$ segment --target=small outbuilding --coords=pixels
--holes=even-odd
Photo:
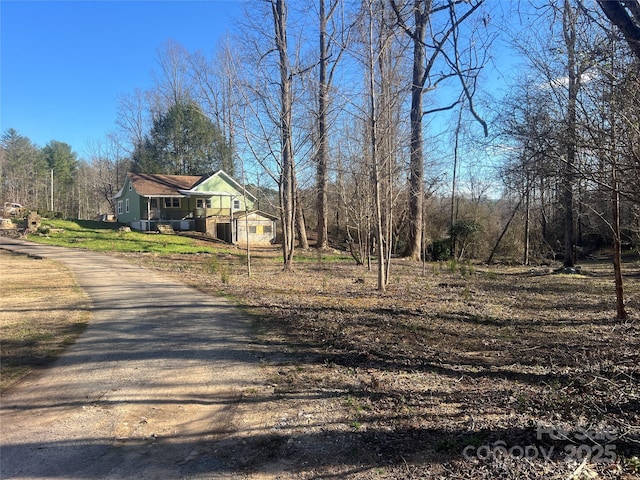
[[[277,217],[263,212],[255,211],[239,213],[236,218],[236,243],[246,246],[248,238],[250,245],[269,245],[275,242],[277,223]]]

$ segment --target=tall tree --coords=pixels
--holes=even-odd
[[[44,158],[49,168],[53,171],[54,184],[54,191],[52,197],[55,203],[50,208],[61,213],[68,218],[72,218],[76,216],[77,210],[77,193],[74,187],[75,178],[79,165],[76,153],[72,151],[71,146],[63,142],[52,140],[42,150]]]
[[[167,110],[176,105],[189,103],[193,97],[193,85],[191,79],[189,60],[189,52],[179,43],[174,40],[167,40],[158,50],[156,59],[159,71],[153,72],[155,80],[155,88],[152,92],[156,95],[154,111],[160,113]]]
[[[370,218],[361,223],[367,236],[363,239],[368,243],[368,231],[372,230],[375,241],[370,250],[375,250],[378,278],[377,287],[381,292],[386,289],[389,279],[393,242],[394,182],[398,174],[397,160],[400,141],[398,132],[401,84],[399,78],[399,68],[402,64],[402,56],[398,50],[397,36],[390,27],[392,14],[388,2],[377,0],[362,1],[360,26],[361,34],[361,61],[365,76],[366,87],[362,115],[362,121],[365,131],[361,155],[366,161],[370,182],[362,182],[363,186],[369,185],[370,191],[363,206],[371,209]]]
[[[135,147],[143,144],[145,136],[151,125],[150,114],[152,110],[150,99],[150,94],[140,89],[135,89],[133,93],[127,94],[121,94],[117,99],[117,115],[116,124],[119,130],[120,136],[124,137],[120,144],[128,153],[132,154]]]
[[[149,135],[142,144],[137,146],[134,156],[134,170],[139,171],[144,171],[148,173],[159,173],[193,175],[202,175],[221,168],[233,172],[233,167],[231,149],[218,128],[206,117],[194,102],[173,104],[165,114],[160,115],[155,119]]]
[[[228,145],[236,152],[236,130],[239,122],[240,108],[239,96],[237,91],[239,80],[239,62],[230,39],[226,37],[218,46],[213,57],[208,59],[202,52],[197,52],[189,56],[190,72],[194,82],[193,95],[202,107],[203,111],[221,131]],[[234,171],[225,169],[229,174],[234,175]]]
[[[566,70],[568,74],[568,88],[566,124],[566,145],[565,168],[563,179],[564,236],[564,267],[573,267],[575,262],[574,249],[575,236],[574,227],[574,213],[573,196],[577,143],[577,99],[580,86],[581,76],[576,58],[577,52],[576,26],[577,18],[576,12],[569,0],[564,0],[562,12],[562,30],[567,56]]]
[[[283,227],[283,254],[285,270],[291,270],[295,244],[295,214],[296,202],[295,179],[295,168],[293,152],[292,123],[293,94],[292,89],[292,73],[289,60],[287,33],[287,5],[285,0],[270,0],[272,15],[276,50],[278,54],[279,86],[280,92],[279,130],[281,150],[281,162],[282,168],[280,174],[279,188],[280,194],[281,216]]]
[[[339,8],[343,0],[319,0],[318,18],[319,22],[318,97],[317,129],[316,176],[317,200],[316,199],[317,221],[317,249],[328,249],[328,171],[329,149],[329,123],[328,114],[331,101],[330,93],[335,73],[340,59],[347,46],[350,26],[345,25],[345,19],[342,15],[337,22],[332,22],[337,12],[342,13]],[[330,29],[331,24],[334,28]]]
[[[0,201],[16,202],[32,208],[40,208],[44,206],[41,202],[45,202],[47,197],[46,192],[47,184],[46,180],[49,173],[46,162],[42,156],[39,148],[32,143],[28,138],[20,134],[16,129],[8,128],[2,135],[0,139]]]
[[[242,139],[238,148],[245,149],[248,155],[254,158],[278,188],[279,210],[283,234],[283,268],[286,272],[293,268],[296,237],[296,221],[300,222],[297,201],[296,156],[301,144],[300,137],[306,137],[308,124],[293,121],[296,89],[301,77],[298,36],[294,35],[294,41],[290,44],[288,17],[290,5],[284,0],[263,0],[252,5],[253,10],[247,17],[246,33],[242,40],[243,49],[239,53],[245,56],[241,62],[249,67],[239,79],[241,102],[244,111],[240,116]]]
[[[97,212],[104,213],[116,213],[115,204],[113,198],[123,184],[126,173],[131,170],[131,160],[126,155],[119,140],[113,135],[108,135],[104,141],[98,141],[91,143],[89,151],[89,158],[91,170],[89,179],[91,191],[96,198],[96,203],[98,206]]]
[[[366,71],[368,86],[369,106],[368,119],[370,148],[369,153],[375,210],[374,223],[377,242],[377,289],[385,292],[387,283],[387,257],[385,248],[388,240],[385,235],[383,212],[382,178],[384,169],[380,155],[379,132],[379,107],[376,84],[377,59],[381,52],[377,47],[376,38],[381,38],[376,35],[376,4],[375,0],[368,0],[365,13],[367,17],[367,44]]]
[[[478,73],[485,62],[479,57],[474,57],[476,61],[465,66],[461,61],[462,45],[460,38],[460,26],[480,8],[485,0],[476,0],[461,2],[450,0],[437,1],[431,0],[390,0],[396,15],[398,23],[411,40],[413,48],[413,65],[412,70],[410,119],[411,127],[409,181],[409,232],[405,256],[417,259],[421,256],[423,219],[424,175],[423,119],[426,113],[423,107],[423,98],[425,93],[434,89],[446,78],[456,78],[460,81],[462,96],[466,98],[469,109],[482,124],[486,134],[486,125],[475,111],[473,101],[474,86]],[[452,108],[459,100],[448,106],[436,108],[434,112]]]

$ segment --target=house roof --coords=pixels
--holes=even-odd
[[[236,218],[242,218],[248,215],[256,215],[264,217],[271,220],[276,221],[280,218],[275,215],[258,210],[252,210],[248,211],[245,211],[233,213]]]
[[[136,192],[142,196],[182,196],[179,190],[189,190],[198,183],[205,177],[199,176],[172,175],[134,173],[127,173],[128,177]]]
[[[196,196],[203,197],[216,195],[231,196],[235,195],[231,193],[227,192],[196,190],[194,189],[207,180],[214,177],[220,177],[239,192],[243,192],[243,187],[223,170],[219,170],[208,176],[169,175],[159,174],[135,173],[128,173],[127,177],[134,190],[138,195],[146,197],[173,197]],[[113,198],[116,199],[123,196],[125,185],[119,191]],[[255,196],[249,192],[245,192],[246,197],[254,201],[256,200]]]

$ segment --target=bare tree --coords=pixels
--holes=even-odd
[[[387,242],[383,221],[383,206],[382,185],[383,167],[379,152],[379,141],[378,106],[376,80],[377,59],[379,52],[376,48],[375,12],[377,6],[375,1],[369,0],[366,5],[367,25],[367,43],[366,70],[369,99],[369,150],[374,196],[375,214],[374,221],[377,243],[377,289],[381,291],[386,291],[387,279],[386,255],[385,246]]]
[[[189,60],[190,55],[186,48],[179,43],[173,40],[167,40],[158,50],[156,60],[160,71],[153,72],[155,83],[155,87],[154,91],[158,98],[159,106],[163,112],[172,106],[187,103],[192,100],[192,96],[193,86],[191,80]]]
[[[618,320],[626,320],[628,316],[625,306],[622,266],[622,236],[621,213],[622,201],[621,178],[629,152],[624,137],[635,137],[634,130],[638,129],[628,123],[637,109],[637,98],[628,88],[635,91],[637,87],[633,72],[625,73],[628,62],[619,53],[618,43],[611,33],[607,42],[609,49],[609,58],[597,65],[598,77],[592,88],[593,110],[585,129],[590,139],[589,149],[597,155],[598,160],[590,171],[579,172],[595,185],[598,193],[610,192],[609,203],[605,200],[603,204],[610,203],[610,220],[606,219],[606,210],[599,212],[595,204],[598,200],[588,207],[610,228],[613,247],[613,260],[616,301],[616,315]]]
[[[372,215],[367,221],[375,235],[375,256],[377,260],[378,290],[384,291],[388,285],[393,245],[393,215],[395,199],[394,184],[398,175],[397,159],[399,143],[400,82],[399,67],[402,63],[402,55],[397,51],[396,36],[390,26],[394,23],[389,20],[393,14],[386,3],[378,0],[369,0],[362,3],[361,40],[362,50],[360,60],[364,69],[366,85],[366,100],[361,110],[366,140],[363,147],[363,156],[367,161],[370,180]]]
[[[146,134],[151,126],[150,115],[152,109],[149,92],[146,92],[140,89],[136,89],[131,93],[118,95],[117,104],[117,118],[116,123],[123,137],[122,146],[130,153],[132,153],[136,145],[142,145]]]
[[[331,90],[334,76],[340,60],[349,42],[349,31],[351,27],[345,24],[345,19],[341,7],[343,0],[325,0],[319,0],[318,18],[319,22],[318,99],[317,128],[316,177],[317,198],[316,207],[318,216],[316,229],[317,237],[317,249],[328,249],[328,199],[327,195],[328,183],[329,138],[329,121],[328,116],[331,100]],[[337,21],[333,21],[335,17],[339,17]]]
[[[573,195],[577,144],[577,98],[581,80],[581,70],[577,64],[576,21],[577,14],[569,0],[564,0],[562,12],[562,31],[567,54],[567,61],[566,70],[568,74],[568,86],[567,109],[565,170],[563,178],[563,189],[564,225],[564,267],[573,267],[575,262],[574,244],[575,240]]]
[[[283,267],[285,271],[292,270],[295,244],[296,196],[293,115],[293,81],[296,76],[290,60],[287,25],[288,12],[286,0],[264,0],[252,6],[252,15],[247,16],[246,34],[242,41],[243,48],[239,53],[243,55],[242,62],[249,67],[238,76],[241,111],[239,117],[242,142],[239,148],[246,150],[246,154],[252,156],[278,187],[279,209],[282,226]]]
[[[460,26],[480,8],[485,0],[474,0],[467,2],[458,2],[454,0],[444,0],[438,3],[431,0],[407,0],[401,3],[396,0],[390,0],[398,23],[411,40],[413,47],[413,62],[411,88],[411,105],[410,116],[411,128],[409,182],[409,234],[405,256],[419,260],[421,255],[423,220],[424,174],[423,118],[426,114],[453,108],[461,99],[455,99],[452,104],[427,111],[423,109],[423,98],[425,93],[434,89],[443,81],[450,78],[459,79],[461,86],[461,97],[466,98],[468,106],[476,119],[480,121],[486,133],[487,127],[475,110],[473,100],[477,75],[483,66],[485,60],[476,56],[476,62],[465,66],[461,63],[462,45],[460,38]]]
[[[293,105],[292,82],[292,73],[290,65],[287,38],[287,6],[285,0],[270,0],[273,18],[275,45],[278,55],[280,98],[280,115],[279,128],[282,164],[279,185],[281,212],[281,216],[283,227],[283,248],[284,270],[291,270],[295,244],[295,207],[296,203],[295,180],[292,133],[292,111]]]
[[[111,213],[115,214],[115,206],[113,198],[116,194],[123,183],[126,175],[130,168],[130,161],[126,156],[126,151],[123,150],[121,141],[113,134],[106,136],[104,140],[97,140],[92,142],[89,146],[88,153],[91,170],[91,175],[88,180],[92,195],[95,197],[98,205],[104,204],[108,205],[108,212],[100,209],[101,213]]]
[[[201,52],[196,52],[189,56],[190,73],[194,84],[192,95],[196,97],[205,112],[219,128],[228,144],[232,149],[235,157],[236,151],[236,132],[239,115],[240,101],[237,89],[239,78],[239,65],[229,38],[225,38],[219,45],[213,58],[209,59]],[[224,170],[231,175],[235,175],[235,164],[240,161],[236,159],[233,163],[223,165]]]

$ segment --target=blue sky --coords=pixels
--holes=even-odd
[[[0,5],[0,133],[12,127],[41,147],[52,139],[67,143],[83,158],[91,143],[102,139],[115,128],[118,95],[132,92],[137,88],[145,89],[151,86],[158,48],[169,39],[176,41],[190,51],[201,50],[207,54],[214,49],[218,39],[233,28],[233,17],[237,17],[242,7],[240,0],[173,1],[23,1],[1,0]]]

